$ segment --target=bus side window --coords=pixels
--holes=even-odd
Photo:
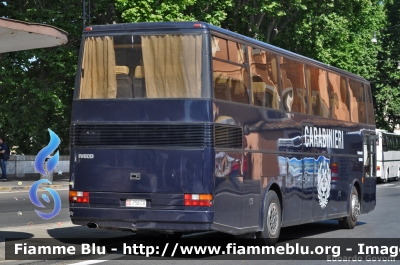
[[[366,106],[368,118],[368,124],[375,125],[375,120],[373,104],[371,89],[369,84],[364,84],[364,88],[366,93]]]
[[[229,41],[216,37],[212,37],[213,67],[214,97],[218,99],[248,104],[249,100],[248,90],[247,86],[248,82],[248,74],[244,64],[245,60],[244,51],[242,45],[235,42]]]
[[[330,106],[326,73],[326,71],[318,68],[314,67],[307,66],[306,74],[307,84],[309,92],[311,114],[330,118]]]
[[[229,57],[229,61],[239,64],[243,65],[243,67],[237,66],[235,70],[236,72],[231,78],[231,89],[232,101],[236,102],[241,103],[249,104],[248,79],[248,74],[246,69],[244,65],[246,62],[245,50],[243,45],[232,41],[228,41]]]
[[[367,118],[365,106],[365,100],[363,88],[363,84],[361,82],[349,79],[349,83],[350,103],[350,107],[351,121],[354,122],[363,123],[367,123]]]
[[[346,121],[350,121],[350,117],[348,103],[347,82],[345,77],[329,72],[328,73],[328,80],[330,88],[330,95],[332,118],[339,120]]]
[[[382,149],[384,152],[388,151],[387,144],[386,136],[382,136]]]
[[[279,57],[281,79],[282,81],[282,98],[283,102],[284,110],[307,114],[306,113],[307,109],[307,103],[308,99],[306,90],[305,81],[304,66],[303,64],[283,57]]]
[[[244,77],[248,74],[245,68],[240,66],[213,59],[213,69],[214,92],[215,98],[225,100],[248,104],[249,102],[247,87],[245,84]]]
[[[229,60],[228,58],[228,54],[227,41],[218,37],[213,36],[212,39],[212,55],[213,57],[225,60]]]
[[[270,108],[279,109],[279,87],[277,79],[277,64],[276,55],[272,53],[256,48],[248,47],[248,52],[250,60],[249,64],[252,78],[251,78],[253,94],[253,104],[257,106],[270,107]]]
[[[224,76],[214,76],[214,88],[215,98],[218,99],[230,101],[232,101],[231,95],[231,91],[230,87],[228,83],[229,81],[225,78],[222,77]]]

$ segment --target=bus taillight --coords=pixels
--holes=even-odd
[[[331,170],[331,180],[333,181],[337,181],[339,180],[338,175],[338,167],[337,163],[332,163]]]
[[[79,191],[70,191],[69,194],[69,200],[70,202],[81,203],[89,203],[89,192]]]
[[[332,163],[331,172],[332,173],[338,173],[338,164],[336,163]]]
[[[187,206],[212,206],[212,195],[210,194],[184,194],[184,205]]]

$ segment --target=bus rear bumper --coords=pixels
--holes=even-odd
[[[130,210],[124,209],[105,209],[77,208],[70,208],[71,220],[73,224],[86,226],[89,223],[95,223],[97,228],[104,229],[130,230],[137,231],[141,230],[156,231],[178,232],[201,231],[210,231],[213,219],[213,211],[173,210],[148,210],[134,209]]]

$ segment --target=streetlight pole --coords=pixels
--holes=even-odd
[[[84,31],[86,28],[86,1],[84,0],[82,0],[82,18],[83,24],[82,22],[83,28]],[[88,24],[90,25],[90,0],[89,0],[88,7],[88,22],[89,22]]]
[[[86,18],[85,13],[86,15],[86,10],[85,6],[86,4],[85,0],[82,0],[82,20],[83,30],[85,30],[86,26],[85,27]]]
[[[375,33],[374,31],[373,36],[371,39],[372,44],[373,43],[377,43],[376,31]],[[400,24],[386,28],[383,29],[378,31],[379,32],[383,30],[385,30],[400,26]]]

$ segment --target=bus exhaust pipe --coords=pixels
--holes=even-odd
[[[94,222],[90,222],[86,224],[86,227],[91,228],[98,228],[98,224]]]

